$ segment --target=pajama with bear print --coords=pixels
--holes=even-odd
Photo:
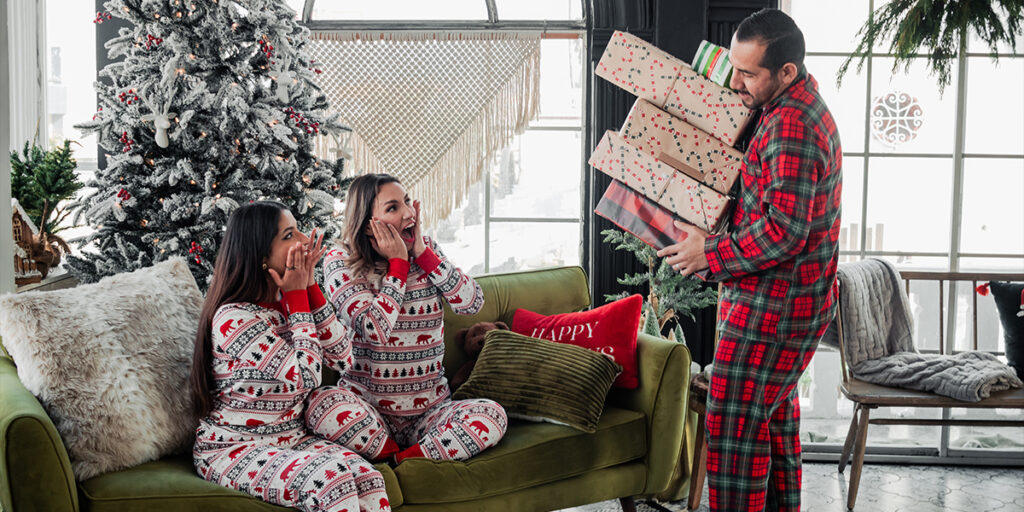
[[[345,251],[338,249],[330,251],[325,260],[325,286],[339,318],[353,328],[353,368],[343,376],[339,386],[369,401],[383,421],[380,425],[405,449],[396,456],[399,461],[406,457],[426,457],[437,460],[465,460],[498,443],[507,429],[507,417],[502,407],[493,401],[481,399],[452,401],[442,363],[444,354],[443,299],[458,314],[469,315],[477,313],[483,306],[484,296],[478,284],[447,260],[434,241],[425,236],[426,250],[411,262],[403,259],[390,259],[386,275],[355,275],[345,264]]]
[[[219,308],[212,322],[212,338],[214,407],[197,428],[193,454],[196,471],[206,480],[253,495],[267,502],[311,512],[390,512],[383,477],[359,452],[336,440],[354,429],[339,429],[339,408],[322,407],[311,395],[345,397],[352,420],[371,407],[350,392],[332,387],[320,387],[322,362],[343,373],[352,368],[351,331],[339,321],[316,284],[308,289],[285,292],[279,304],[230,303]],[[381,432],[379,446],[382,450],[387,435]]]

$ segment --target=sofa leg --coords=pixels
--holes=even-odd
[[[620,504],[623,512],[636,512],[636,508],[635,503],[633,497],[625,497],[620,499]]]

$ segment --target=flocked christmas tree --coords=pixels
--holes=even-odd
[[[326,228],[330,236],[335,197],[342,193],[342,161],[326,162],[313,155],[314,137],[345,130],[327,111],[327,100],[314,81],[320,72],[305,50],[309,32],[296,23],[294,13],[280,0],[110,0],[94,22],[120,17],[131,25],[105,44],[113,63],[104,68],[96,85],[100,106],[92,121],[77,126],[97,133],[108,162],[86,186],[94,189],[77,204],[76,219],[83,218],[96,232],[77,241],[82,246],[95,242],[95,249],[69,261],[70,271],[83,282],[143,267],[175,255],[185,255],[200,286],[205,290],[223,229],[231,212],[240,205],[259,199],[279,200],[290,207],[301,229]]]

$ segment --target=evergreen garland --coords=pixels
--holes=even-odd
[[[951,82],[952,68],[961,50],[965,51],[969,33],[973,33],[986,44],[994,61],[998,61],[998,44],[1005,43],[1015,49],[1016,36],[1020,35],[1024,18],[1024,0],[892,0],[884,6],[874,11],[856,35],[863,36],[853,54],[843,62],[837,75],[837,84],[840,84],[852,61],[858,59],[857,71],[860,72],[867,57],[872,51],[877,41],[890,40],[888,52],[894,55],[893,73],[902,67],[906,72],[917,55],[926,55],[928,69],[937,77],[940,94]]]

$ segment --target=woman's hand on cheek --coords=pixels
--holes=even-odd
[[[413,204],[416,212],[414,234],[415,239],[412,250],[412,257],[417,258],[424,252],[426,248],[422,232],[421,215],[421,204],[419,200],[415,200]]]
[[[307,288],[315,284],[315,268],[326,250],[322,246],[324,234],[321,232],[318,239],[317,234],[317,229],[314,227],[309,236],[309,242],[305,256],[305,266],[308,270],[308,275]]]
[[[268,273],[277,286],[284,292],[305,289],[308,278],[308,271],[304,263],[305,258],[304,251],[302,244],[297,242],[296,244],[289,248],[286,261],[284,276],[279,275],[277,271],[273,269],[268,269]]]
[[[408,259],[408,253],[405,244],[402,240],[398,231],[394,226],[375,219],[371,219],[370,223],[373,234],[371,241],[375,250],[387,259]]]

